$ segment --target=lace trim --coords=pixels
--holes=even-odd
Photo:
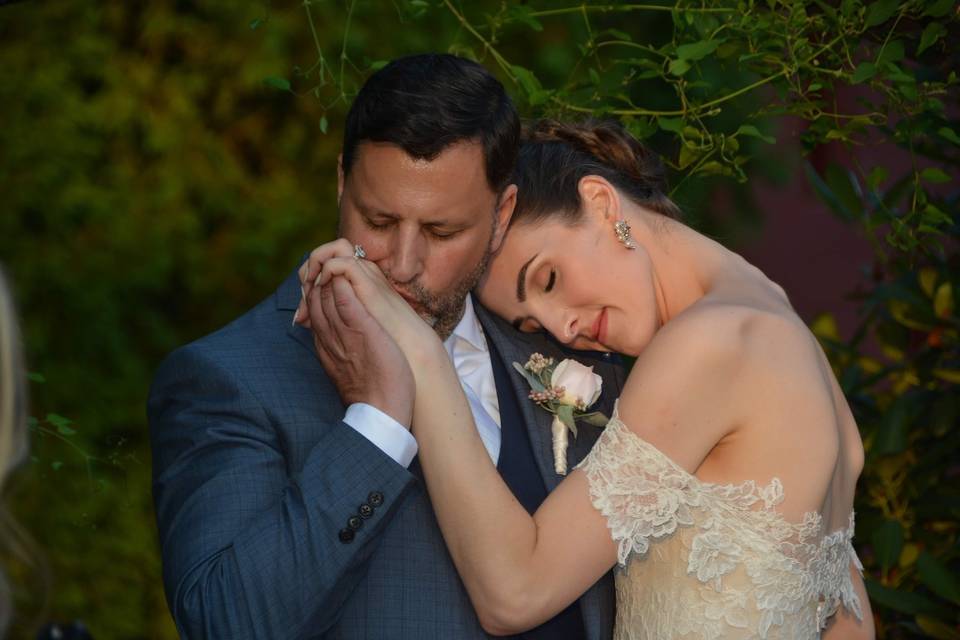
[[[783,483],[776,477],[762,487],[752,480],[737,484],[718,484],[702,482],[632,431],[619,419],[616,409],[598,443],[579,466],[587,475],[593,505],[605,516],[613,539],[618,543],[618,563],[624,567],[632,556],[645,557],[652,544],[670,537],[680,528],[696,527],[687,556],[687,574],[719,594],[723,589],[723,578],[739,566],[743,566],[752,583],[752,594],[761,613],[758,632],[764,638],[771,627],[783,624],[784,614],[795,614],[809,603],[817,602],[815,619],[809,622],[819,630],[842,604],[862,620],[861,606],[850,579],[850,562],[863,571],[851,543],[854,530],[854,512],[850,514],[847,528],[822,535],[823,519],[819,512],[806,512],[799,523],[790,523],[773,508],[784,501]]]

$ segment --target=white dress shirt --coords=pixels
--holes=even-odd
[[[482,328],[474,310],[471,296],[467,296],[463,316],[451,335],[444,341],[444,345],[454,365],[468,401],[480,436],[494,464],[498,461],[501,440],[499,408],[489,351]],[[348,407],[343,421],[404,467],[408,466],[419,449],[416,441],[408,429],[380,410],[366,403],[354,403]]]

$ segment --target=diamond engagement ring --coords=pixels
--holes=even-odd
[[[355,244],[354,247],[354,255],[353,253],[355,259],[362,259],[366,258],[366,254],[364,250],[360,244]]]

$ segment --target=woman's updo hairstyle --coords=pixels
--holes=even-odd
[[[512,181],[518,186],[517,201],[511,223],[536,223],[555,216],[575,225],[582,216],[579,183],[584,176],[595,175],[605,179],[639,206],[677,220],[682,213],[666,194],[667,187],[664,167],[658,156],[633,137],[616,121],[587,120],[577,123],[566,123],[545,118],[526,127]]]

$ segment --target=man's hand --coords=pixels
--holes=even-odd
[[[436,333],[396,291],[375,263],[364,259],[358,259],[353,256],[353,246],[341,238],[316,248],[299,271],[305,300],[315,288],[327,286],[334,279],[345,279],[351,288],[353,296],[365,310],[393,340],[410,363],[414,363],[426,353],[425,349],[435,347],[434,354],[444,350]],[[294,321],[304,327],[312,328],[311,311],[304,303],[297,311]]]
[[[304,298],[317,353],[323,367],[337,388],[343,402],[347,405],[358,402],[370,404],[408,428],[410,427],[416,390],[413,374],[403,353],[391,337],[366,310],[354,292],[350,283],[342,277],[332,277],[324,286],[310,287]]]

